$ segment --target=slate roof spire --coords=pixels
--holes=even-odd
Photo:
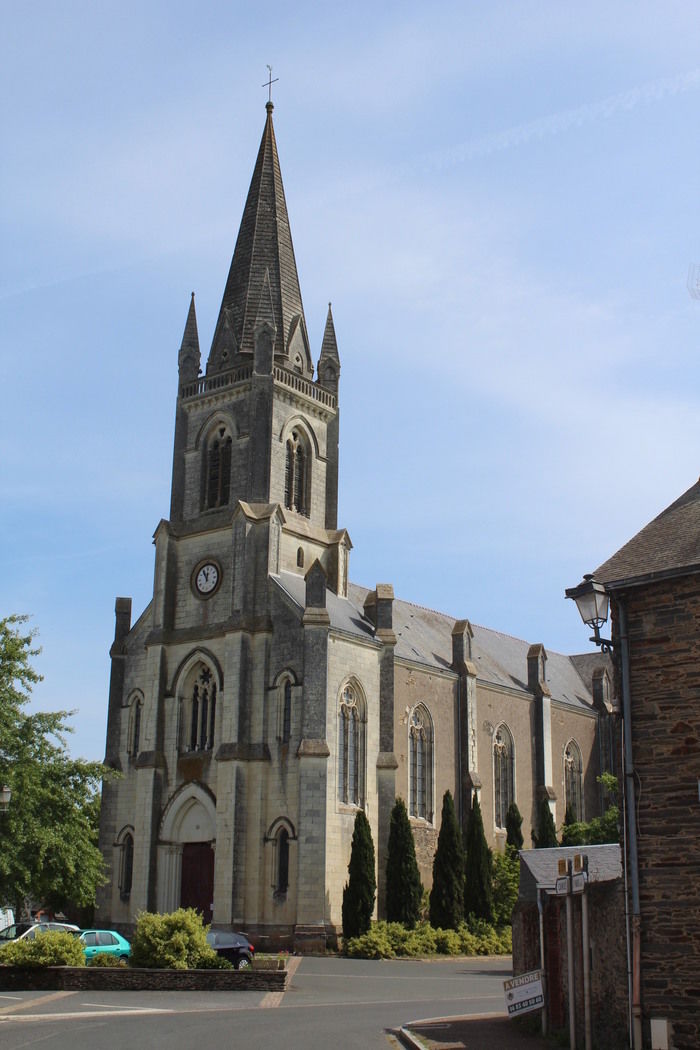
[[[192,291],[189,308],[178,357],[179,373],[182,381],[187,382],[197,379],[199,374],[201,357],[195,308],[195,293]]]
[[[278,363],[293,367],[311,379],[313,372],[289,221],[272,119],[273,103],[269,100],[266,104],[267,117],[227,280],[207,366],[207,374],[225,370],[251,359],[254,350],[256,321],[263,312],[275,329],[274,356]]]

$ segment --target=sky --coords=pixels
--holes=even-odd
[[[265,119],[267,65],[272,65],[275,129],[312,352],[317,361],[330,300],[342,364],[339,522],[353,540],[349,575],[358,584],[392,583],[397,597],[567,653],[588,651],[588,633],[564,594],[697,480],[700,469],[700,136],[700,21],[695,3],[499,2],[304,3],[172,2],[4,0],[0,63],[3,157],[0,168],[0,347],[3,377],[0,419],[0,616],[26,612],[38,638],[36,708],[73,710],[71,751],[88,759],[103,758],[115,597],[132,596],[135,620],[151,598],[154,530],[169,511],[178,350],[193,289],[203,352],[206,359]]]

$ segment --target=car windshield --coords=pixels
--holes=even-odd
[[[15,923],[0,931],[0,940],[14,940],[30,929],[33,924],[27,923]]]

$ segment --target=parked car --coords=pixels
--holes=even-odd
[[[84,952],[87,961],[99,954],[110,954],[116,961],[129,959],[131,949],[130,944],[125,938],[115,931],[89,929],[80,931],[78,938],[84,946]]]
[[[252,967],[255,949],[244,934],[231,931],[211,930],[206,935],[209,946],[219,955],[231,962],[237,970]]]
[[[34,939],[38,934],[46,932],[60,932],[79,933],[78,925],[51,921],[43,921],[38,923],[25,922],[13,923],[0,931],[0,947],[10,942],[25,939]]]

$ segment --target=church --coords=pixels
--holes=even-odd
[[[156,527],[153,598],[134,621],[129,598],[116,598],[105,761],[122,775],[104,782],[100,837],[109,879],[98,895],[97,922],[131,932],[138,912],[197,907],[215,927],[245,930],[258,946],[314,950],[337,943],[355,814],[362,808],[370,821],[377,858],[377,916],[384,915],[384,879],[390,812],[398,795],[407,802],[423,884],[430,887],[443,793],[450,789],[463,827],[475,793],[479,799],[491,848],[504,848],[506,809],[517,801],[527,845],[539,801],[546,797],[559,828],[567,808],[579,820],[600,813],[599,771],[610,766],[610,718],[616,704],[605,658],[595,654],[574,658],[398,599],[389,583],[362,588],[349,581],[350,535],[338,522],[340,358],[330,306],[316,366],[308,338],[272,118],[270,103],[206,365],[203,370],[193,295],[179,352],[170,512]]]

